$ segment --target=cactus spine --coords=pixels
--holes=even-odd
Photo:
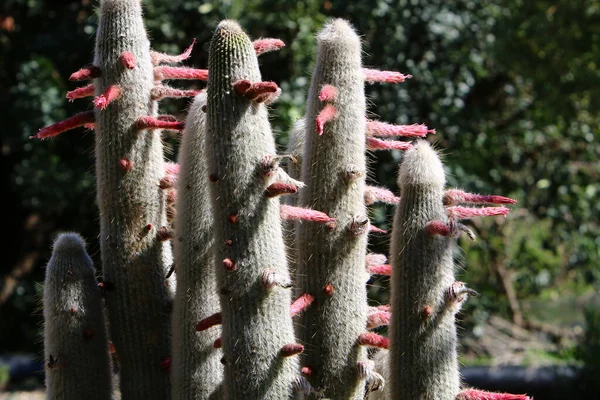
[[[83,239],[75,233],[60,234],[54,243],[52,256],[46,267],[43,302],[44,306],[44,345],[46,365],[46,399],[51,400],[57,399],[66,400],[86,399],[95,400],[111,400],[112,390],[107,335],[105,326],[101,293],[98,287],[92,262],[86,251]]]
[[[455,280],[452,253],[452,237],[432,235],[427,232],[427,226],[432,221],[449,222],[443,202],[445,179],[443,166],[436,153],[426,141],[419,141],[406,154],[401,166],[398,180],[401,190],[401,199],[394,218],[391,252],[392,273],[391,288],[392,321],[390,325],[391,385],[391,398],[454,400],[459,391],[459,369],[457,355],[457,337],[455,323],[455,315],[446,294]]]
[[[307,346],[306,356],[302,361],[313,369],[309,380],[314,387],[332,399],[362,399],[365,388],[365,380],[357,371],[357,363],[366,361],[366,348],[357,344],[359,336],[366,331],[367,305],[365,258],[369,223],[364,200],[366,166],[365,155],[365,103],[363,74],[361,67],[361,46],[359,37],[346,21],[338,19],[325,26],[318,36],[317,62],[313,75],[307,104],[305,146],[301,169],[302,181],[307,185],[300,193],[299,205],[322,211],[336,220],[334,224],[302,224],[298,226],[298,275],[302,282],[301,291],[315,295],[316,304],[307,310],[301,324],[301,339]],[[333,89],[323,96],[325,86]]]
[[[228,20],[219,23],[211,41],[209,53],[209,79],[207,93],[207,150],[214,218],[215,252],[222,316],[212,320],[222,320],[222,340],[225,368],[224,385],[227,399],[286,399],[291,396],[293,383],[298,373],[297,354],[302,347],[295,344],[290,309],[291,296],[289,288],[291,284],[285,256],[281,227],[279,198],[264,195],[277,166],[274,139],[270,128],[266,107],[260,103],[261,97],[251,96],[251,88],[255,88],[254,95],[263,87],[255,51],[249,39],[236,22]]]
[[[205,157],[205,113],[202,109],[206,103],[206,93],[197,95],[189,111],[179,153],[180,172],[177,182],[177,204],[178,217],[176,222],[174,247],[175,261],[177,268],[177,287],[173,313],[172,398],[181,400],[208,399],[216,395],[222,379],[221,351],[213,348],[213,343],[220,335],[220,328],[216,326],[197,333],[195,327],[198,321],[219,311],[219,299],[217,295],[216,274],[212,252],[214,241],[212,237],[212,216],[210,208],[209,175]]]
[[[154,76],[150,55],[150,48],[142,18],[141,2],[137,0],[102,0],[100,6],[100,18],[97,36],[94,64],[100,75],[95,79],[96,101],[95,119],[97,187],[101,226],[100,238],[104,280],[110,282],[114,288],[106,294],[112,337],[119,358],[121,374],[120,384],[123,399],[167,399],[170,395],[169,373],[161,367],[161,362],[170,356],[170,321],[171,289],[165,285],[165,277],[171,262],[170,243],[157,240],[157,228],[166,225],[164,194],[159,187],[159,181],[164,176],[163,151],[159,132],[154,130],[137,130],[136,121],[155,112],[156,104],[151,98]],[[106,103],[98,104],[103,97]]]

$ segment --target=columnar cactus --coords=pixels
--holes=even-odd
[[[221,351],[213,347],[214,342],[220,335],[220,328],[216,326],[201,332],[196,332],[196,325],[202,318],[220,311],[212,249],[214,242],[212,235],[212,212],[210,208],[209,175],[206,163],[205,140],[205,117],[206,93],[198,94],[189,110],[179,153],[180,171],[177,180],[177,194],[176,207],[178,216],[175,226],[174,248],[177,278],[177,288],[173,311],[172,398],[181,400],[208,399],[217,395],[222,379]]]
[[[43,302],[44,306],[44,346],[46,365],[46,399],[76,400],[80,399],[101,400],[111,400],[112,391],[107,334],[105,325],[101,292],[98,287],[92,262],[86,251],[83,239],[75,233],[60,234],[54,243],[52,256],[46,267]]]
[[[407,152],[400,170],[399,181],[401,189],[401,198],[394,221],[391,251],[392,273],[392,321],[390,326],[391,354],[391,398],[454,400],[459,391],[460,380],[457,353],[457,340],[455,323],[456,299],[450,299],[447,294],[455,281],[452,254],[452,237],[427,234],[427,223],[437,220],[447,224],[448,220],[443,202],[445,178],[442,164],[435,152],[426,142],[419,142],[414,149]]]
[[[362,399],[366,382],[357,371],[357,363],[367,361],[366,348],[357,344],[360,335],[365,332],[367,321],[367,304],[365,260],[369,222],[364,201],[365,176],[366,172],[365,139],[366,108],[361,60],[361,46],[359,37],[346,21],[335,20],[324,27],[318,36],[317,62],[313,75],[307,104],[305,146],[302,164],[302,181],[307,185],[300,193],[299,204],[321,210],[336,220],[328,224],[303,224],[298,226],[298,277],[301,281],[301,290],[315,296],[315,304],[305,312],[301,325],[301,339],[308,347],[302,363],[311,369],[309,380],[315,388],[333,399]]]
[[[150,46],[142,19],[140,0],[103,0],[100,6],[100,19],[97,35],[94,65],[99,71],[95,81],[96,102],[104,101],[105,106],[95,108],[97,193],[101,226],[100,239],[103,267],[103,279],[113,286],[106,294],[112,338],[119,358],[121,375],[120,388],[124,399],[165,399],[170,397],[169,373],[161,366],[161,362],[170,356],[170,310],[172,302],[172,290],[164,281],[172,260],[170,243],[157,239],[158,228],[166,225],[165,200],[158,183],[165,174],[160,132],[155,130],[139,130],[138,118],[154,115],[157,106],[150,96],[155,82],[150,52]]]
[[[225,377],[223,385],[228,399],[286,399],[290,397],[299,372],[297,355],[303,347],[295,342],[290,310],[291,284],[282,237],[279,200],[276,196],[281,185],[272,178],[279,175],[274,141],[264,103],[279,90],[273,82],[262,82],[255,51],[248,37],[235,21],[225,20],[218,25],[211,41],[209,53],[209,79],[207,93],[207,150],[213,212],[216,262],[222,313],[208,317],[199,323],[197,329],[201,330],[222,321],[222,346],[224,355]]]
[[[401,165],[398,181],[401,189],[401,199],[394,218],[391,252],[392,276],[391,286],[390,365],[391,379],[390,398],[455,400],[460,391],[460,383],[455,315],[468,296],[476,293],[461,282],[455,282],[452,252],[453,238],[462,230],[473,236],[472,232],[458,221],[472,216],[505,215],[509,210],[504,207],[468,208],[455,205],[462,203],[515,203],[510,199],[499,196],[484,196],[468,194],[459,190],[444,191],[445,179],[444,168],[436,153],[426,141],[420,140],[407,152]],[[473,397],[483,399],[488,397]]]

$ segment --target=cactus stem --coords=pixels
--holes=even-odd
[[[372,83],[378,82],[387,83],[401,83],[408,79],[412,78],[412,75],[406,75],[398,72],[392,71],[384,71],[373,69],[363,68],[363,73],[365,82]]]
[[[316,118],[316,129],[319,136],[323,134],[325,124],[330,121],[336,116],[337,112],[336,108],[332,104],[327,104],[320,112]]]
[[[379,121],[367,121],[366,124],[367,133],[368,135],[384,137],[396,136],[413,137],[424,137],[431,133],[432,134],[436,133],[435,129],[430,129],[424,124],[400,125],[391,124]]]
[[[517,395],[505,393],[494,393],[480,390],[472,389],[464,389],[456,396],[456,400],[531,400],[532,398],[524,394],[517,394]]]
[[[323,292],[326,296],[330,296],[334,293],[334,289],[333,285],[329,284],[326,284],[323,288]]]
[[[388,204],[396,204],[399,202],[400,198],[394,195],[394,193],[387,189],[373,186],[366,185],[365,190],[364,197],[366,205],[371,205],[377,202],[382,202]]]
[[[314,302],[315,298],[314,296],[308,293],[304,293],[295,300],[292,303],[290,307],[291,316],[293,317],[300,314],[310,306]]]
[[[179,55],[171,55],[159,52],[151,51],[151,61],[153,65],[157,65],[163,63],[169,64],[170,63],[177,63],[185,60],[189,58],[197,39],[194,38],[191,45],[182,53]]]
[[[388,140],[382,140],[371,137],[367,137],[366,142],[367,149],[372,151],[377,150],[399,150],[403,151],[408,150],[414,146],[409,142],[398,141]]]
[[[450,219],[466,219],[479,216],[505,216],[510,210],[507,208],[502,206],[498,207],[489,207],[475,208],[469,207],[453,206],[446,209],[447,214]]]
[[[184,122],[180,121],[167,121],[149,116],[143,116],[145,117],[140,117],[136,120],[135,125],[137,130],[154,129],[163,129],[179,131],[184,131]]]
[[[95,98],[93,102],[95,107],[101,110],[105,110],[109,105],[120,97],[122,93],[121,88],[117,85],[110,85],[105,91],[105,92]]]
[[[377,310],[379,311],[373,312],[368,314],[367,323],[367,329],[372,329],[381,326],[387,326],[389,323],[392,314],[388,311],[381,311]]]
[[[286,205],[282,205],[280,211],[280,215],[283,220],[294,221],[309,221],[321,223],[326,223],[334,220],[326,214],[322,212],[310,209]]]
[[[95,88],[94,84],[88,84],[88,85],[74,89],[74,90],[67,92],[66,97],[71,102],[77,99],[81,98],[90,97],[94,95]]]
[[[165,241],[173,239],[174,235],[173,229],[167,226],[163,226],[157,229],[156,238],[159,241]]]
[[[374,275],[378,275],[391,276],[392,270],[392,269],[391,265],[387,264],[383,264],[381,265],[373,265],[367,266],[367,272]]]
[[[287,344],[282,347],[280,351],[281,356],[285,357],[289,357],[302,353],[304,350],[304,346],[300,344],[296,343],[290,343],[292,344]]]
[[[120,168],[126,172],[128,172],[132,170],[134,166],[134,162],[133,161],[126,158],[124,158],[120,160],[119,163]]]
[[[154,68],[154,79],[160,81],[170,79],[193,80],[198,80],[207,81],[209,73],[207,69],[197,69],[185,67],[179,67],[159,66]]]
[[[296,193],[298,189],[294,184],[280,182],[276,182],[267,187],[265,191],[265,195],[270,198],[285,194],[292,194]]]
[[[93,66],[88,66],[84,67],[70,75],[69,80],[73,81],[88,80],[100,77],[101,75],[101,71],[99,67],[91,65]]]
[[[358,340],[358,344],[364,346],[379,348],[387,349],[389,346],[389,340],[383,336],[370,332],[364,333],[359,336]]]
[[[95,122],[94,111],[92,110],[79,113],[74,116],[41,129],[36,135],[30,137],[30,138],[47,139],[45,138],[55,137],[64,132],[91,123]]]
[[[202,90],[183,90],[163,85],[158,85],[151,89],[151,100],[160,100],[164,98],[171,97],[194,97],[204,91]]]
[[[259,56],[267,52],[275,51],[280,49],[286,45],[282,40],[278,39],[270,38],[262,38],[254,41],[252,43],[257,56]]]
[[[222,323],[222,314],[219,312],[205,318],[196,324],[196,331],[200,332],[209,329],[210,327],[218,325]]]
[[[132,53],[128,51],[123,51],[119,57],[119,61],[124,67],[128,69],[132,69],[135,68],[136,64],[136,59],[133,53]]]
[[[222,262],[223,267],[227,270],[230,271],[235,271],[237,268],[237,266],[235,262],[229,258],[225,258]]]
[[[448,206],[455,205],[462,203],[480,204],[484,203],[493,204],[515,204],[518,202],[515,200],[507,197],[495,195],[482,195],[469,193],[458,189],[450,189],[445,192],[443,199],[444,205]]]
[[[326,84],[322,88],[320,92],[318,97],[320,101],[326,102],[324,101],[332,102],[336,100],[338,95],[338,90],[334,86]]]

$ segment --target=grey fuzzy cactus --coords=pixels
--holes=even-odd
[[[309,380],[314,387],[332,399],[358,399],[363,397],[366,379],[357,372],[357,363],[367,361],[366,348],[358,344],[359,336],[365,332],[367,323],[367,304],[365,260],[369,223],[364,197],[366,167],[365,154],[365,117],[366,109],[361,58],[361,44],[358,35],[346,21],[335,20],[324,27],[318,36],[317,61],[308,98],[302,167],[302,181],[307,185],[300,193],[299,205],[324,212],[336,220],[328,224],[302,224],[298,226],[298,276],[301,281],[301,291],[315,295],[315,304],[306,311],[300,325],[301,339],[307,346],[302,363],[311,369]]]
[[[164,193],[158,185],[165,173],[163,162],[163,150],[159,130],[141,130],[140,117],[153,116],[157,106],[150,96],[155,82],[149,44],[142,18],[141,3],[137,0],[103,0],[100,5],[100,19],[97,33],[94,65],[99,72],[95,80],[96,103],[105,98],[106,104],[95,109],[97,191],[101,226],[100,239],[103,267],[103,279],[113,287],[106,294],[112,339],[118,355],[120,366],[120,387],[124,399],[167,399],[170,395],[169,373],[161,363],[170,356],[170,310],[172,303],[172,289],[165,282],[165,277],[172,262],[171,244],[157,238],[158,228],[167,225]]]
[[[80,399],[107,400],[111,399],[112,391],[107,334],[105,324],[101,292],[98,287],[92,262],[85,249],[85,243],[79,235],[74,233],[60,234],[54,243],[52,256],[47,265],[43,296],[44,312],[44,348],[46,364],[46,399],[51,400],[76,400]]]
[[[443,200],[445,181],[443,166],[434,150],[425,142],[419,142],[414,149],[407,152],[401,167],[398,181],[401,188],[401,199],[394,220],[391,250],[392,276],[392,321],[390,327],[391,349],[391,398],[429,399],[452,400],[458,395],[460,382],[457,353],[457,340],[454,314],[445,295],[455,280],[452,253],[452,238],[438,235],[429,235],[426,228],[428,223],[438,220],[444,223],[448,222]]]
[[[277,86],[271,82],[262,82],[255,51],[251,41],[235,21],[225,20],[218,25],[211,41],[209,53],[209,79],[207,93],[207,152],[214,222],[215,254],[222,313],[207,317],[196,327],[201,331],[222,321],[222,344],[225,368],[224,388],[228,399],[285,399],[290,397],[299,373],[298,354],[303,349],[295,341],[290,311],[291,293],[291,282],[286,261],[281,226],[278,183],[272,181],[279,175],[274,141],[264,103],[277,92]]]
[[[460,383],[455,315],[469,295],[477,294],[463,283],[455,281],[452,252],[453,238],[463,231],[474,234],[458,221],[472,216],[505,215],[509,210],[504,207],[469,208],[455,205],[462,203],[514,203],[514,200],[499,196],[485,196],[468,194],[459,190],[444,190],[445,182],[444,168],[437,154],[426,141],[420,140],[406,154],[401,165],[398,181],[401,191],[401,199],[394,218],[391,252],[392,275],[391,286],[390,359],[390,398],[455,400],[460,391]]]
[[[220,350],[213,347],[214,343],[220,336],[220,326],[215,326],[201,332],[195,331],[196,324],[205,317],[216,313],[220,310],[212,248],[214,241],[212,235],[212,212],[210,202],[208,171],[205,148],[205,115],[206,93],[198,94],[189,110],[179,153],[180,172],[177,181],[177,195],[176,206],[178,217],[176,221],[174,250],[177,273],[177,287],[173,313],[172,398],[184,400],[216,398],[223,375],[223,366],[220,361],[222,355]]]

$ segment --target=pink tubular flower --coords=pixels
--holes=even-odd
[[[394,71],[382,71],[374,69],[363,68],[363,72],[365,81],[371,83],[377,82],[388,83],[402,83],[407,79],[412,78],[412,75],[405,75],[401,73]]]

